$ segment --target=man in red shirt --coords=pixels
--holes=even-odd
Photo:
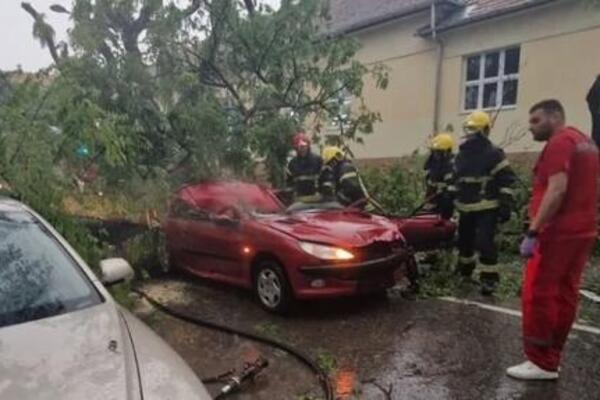
[[[565,126],[565,112],[559,101],[547,100],[534,105],[530,111],[530,129],[535,140],[547,142],[534,168],[533,194],[529,205],[530,227],[520,247],[522,256],[528,258],[524,278],[522,299],[524,348],[527,361],[507,370],[507,374],[513,378],[527,380],[557,380],[561,353],[576,315],[580,279],[593,248],[597,234],[597,215],[599,160],[598,149],[590,139],[575,128]]]

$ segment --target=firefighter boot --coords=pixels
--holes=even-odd
[[[460,277],[463,282],[468,283],[473,282],[472,276],[476,266],[476,256],[463,257],[465,256],[459,256],[458,262],[455,268],[455,274]]]
[[[481,287],[481,291],[482,295],[487,296],[492,296],[496,290],[500,282],[500,276],[498,272],[482,271],[479,276]]]

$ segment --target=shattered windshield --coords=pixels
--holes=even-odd
[[[101,302],[100,296],[75,263],[55,239],[38,224],[23,218],[17,218],[4,214],[0,214],[0,327],[17,324],[65,313],[97,304]]]

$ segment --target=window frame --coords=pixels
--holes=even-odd
[[[489,111],[501,109],[512,109],[516,108],[518,103],[522,49],[520,44],[505,47],[473,53],[465,55],[462,57],[460,108],[461,113],[469,113],[476,110],[480,110]],[[498,76],[485,78],[485,59],[488,54],[499,53],[498,66]],[[519,49],[519,54],[518,73],[505,74],[506,58],[507,52],[514,49]],[[496,105],[489,107],[483,107],[485,84],[497,83],[496,96]],[[517,81],[517,92],[514,104],[503,104],[504,89],[505,83],[511,81]],[[468,60],[474,57],[479,57],[479,76],[477,80],[468,81]],[[473,108],[466,108],[467,87],[478,87],[477,105]]]

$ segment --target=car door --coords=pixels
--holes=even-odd
[[[211,218],[213,226],[210,231],[210,241],[213,247],[213,257],[214,273],[218,275],[223,279],[236,283],[243,283],[243,260],[245,248],[248,244],[248,239],[246,233],[246,222],[242,215],[237,211],[233,209],[225,209],[218,213],[212,214]]]
[[[240,263],[241,259],[242,228],[241,215],[223,199],[208,191],[195,190],[195,192],[183,190],[180,195],[192,204],[194,209],[187,211],[187,217],[181,224],[181,230],[185,233],[181,244],[185,246],[189,266],[197,273],[204,276],[234,283],[238,283],[242,276]]]
[[[193,205],[183,192],[180,198],[176,199],[172,204],[168,221],[165,228],[170,253],[175,256],[177,264],[203,275],[207,273],[210,262],[206,255],[212,244],[207,243],[206,236],[203,232],[211,226],[209,214]]]

